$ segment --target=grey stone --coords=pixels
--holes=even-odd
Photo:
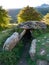
[[[44,60],[37,60],[37,65],[48,65],[48,62]]]
[[[40,42],[40,40],[36,40],[39,42]]]
[[[3,50],[10,50],[8,51],[12,50],[19,41],[19,34],[16,32],[15,32],[8,38],[7,39],[4,44],[3,46]]]
[[[49,54],[47,54],[47,57],[49,57]]]
[[[46,51],[43,49],[40,53],[41,56],[46,54]]]
[[[45,43],[42,43],[42,45],[45,45]]]
[[[26,32],[26,30],[23,30],[20,34],[19,38],[20,36],[20,40],[24,35]]]
[[[29,52],[31,58],[33,61],[36,51],[36,39],[32,40],[31,46]]]
[[[45,39],[48,37],[44,36],[44,40]]]
[[[44,22],[38,21],[28,21],[24,22],[18,25],[19,28],[28,29],[45,29],[46,28],[46,24]]]

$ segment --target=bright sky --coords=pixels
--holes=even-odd
[[[2,7],[6,9],[13,8],[20,8],[24,7],[28,5],[33,7],[40,6],[40,5],[46,3],[44,4],[49,4],[49,0],[0,0],[0,6],[4,6]]]

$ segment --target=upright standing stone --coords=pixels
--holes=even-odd
[[[31,46],[29,52],[30,55],[32,60],[34,60],[35,55],[36,51],[36,39],[32,40]]]
[[[7,39],[5,42],[3,46],[3,50],[12,50],[18,42],[19,40],[19,34],[16,32],[15,32],[8,38]]]

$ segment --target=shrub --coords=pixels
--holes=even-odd
[[[22,42],[22,41],[18,43],[18,44],[11,52],[7,51],[1,51],[0,54],[0,65],[17,65],[18,61],[20,58],[23,50],[23,46],[24,46]]]
[[[24,7],[19,13],[17,19],[18,19],[18,23],[24,22],[27,21],[32,21],[37,20],[35,21],[40,20],[41,20],[41,16],[40,13],[39,13],[32,7],[26,6],[28,7]]]

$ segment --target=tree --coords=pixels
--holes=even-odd
[[[0,6],[0,27],[6,27],[8,25],[11,18],[10,17],[8,14],[8,12]]]
[[[47,13],[44,17],[43,19],[45,23],[49,25],[49,13]]]
[[[18,23],[24,22],[30,20],[30,21],[37,20],[41,20],[41,16],[40,13],[39,13],[32,7],[26,6],[28,7],[25,7],[21,10],[17,16]]]

